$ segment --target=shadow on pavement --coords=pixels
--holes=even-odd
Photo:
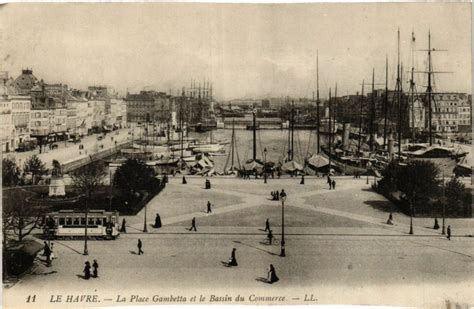
[[[370,201],[364,201],[363,203],[370,206],[375,209],[380,211],[387,212],[401,213],[401,212],[392,202],[388,201],[372,200],[368,200]]]
[[[269,283],[267,279],[263,277],[258,277],[254,280],[268,284]]]
[[[234,243],[236,243],[252,248],[266,253],[274,256],[279,255],[277,254],[272,252],[259,248],[258,247],[243,243],[244,242],[238,241],[234,241]]]
[[[134,255],[138,255],[137,254],[135,251],[131,250],[129,252]]]
[[[37,273],[32,273],[32,275],[48,275],[57,273],[57,271],[49,271],[51,272]]]

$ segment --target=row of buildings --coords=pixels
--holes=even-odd
[[[49,84],[36,78],[31,69],[26,69],[16,78],[9,77],[7,72],[1,72],[0,77],[0,128],[3,151],[7,152],[12,151],[31,141],[35,141],[36,144],[43,145],[47,143],[66,140],[75,136],[81,136],[126,125],[127,115],[127,110],[125,101],[109,88],[102,86],[92,86],[85,90],[70,89],[64,84]]]
[[[23,148],[25,144],[29,145],[33,144],[41,146],[50,143],[72,139],[86,135],[115,129],[136,124],[149,123],[175,129],[181,124],[197,124],[214,118],[214,108],[212,96],[212,86],[209,82],[197,85],[193,82],[188,88],[183,88],[174,96],[163,92],[143,90],[135,94],[128,93],[122,97],[111,88],[104,86],[90,86],[87,90],[69,89],[67,84],[49,84],[37,78],[33,73],[32,69],[24,69],[18,77],[14,78],[10,77],[7,72],[0,72],[0,136],[3,151],[8,152]]]

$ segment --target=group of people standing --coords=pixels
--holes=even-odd
[[[286,197],[286,193],[283,188],[280,193],[278,190],[274,191],[271,192],[272,200],[278,200],[276,201],[280,200],[280,198]]]
[[[87,280],[91,278],[91,266],[89,261],[87,261],[85,262],[84,273],[84,279],[86,279]],[[94,258],[92,266],[93,272],[92,276],[93,278],[97,278],[98,276],[98,270],[99,266],[97,260],[95,259]]]

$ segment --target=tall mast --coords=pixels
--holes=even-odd
[[[363,79],[362,86],[360,102],[359,121],[359,129],[358,148],[358,154],[360,154],[361,147],[361,143],[362,125],[362,116],[363,108],[364,90],[364,83],[365,81]]]
[[[256,111],[254,108],[253,113],[253,161],[257,160],[256,159]]]
[[[288,133],[288,155],[287,160],[290,161],[291,159],[291,119],[291,113],[289,118]],[[287,103],[288,107],[290,106],[289,103],[289,98],[287,95]]]
[[[412,30],[411,51],[411,59],[412,65],[411,69],[410,88],[409,92],[410,92],[411,113],[411,117],[412,119],[411,123],[412,127],[412,140],[413,144],[415,141],[415,115],[414,100],[415,92],[414,71],[414,58],[415,42],[415,38],[414,33]]]
[[[329,158],[329,169],[331,166],[331,156],[332,158],[331,149],[332,148],[331,141],[331,103],[331,88],[329,88],[329,93],[328,106],[328,110],[329,122],[328,120],[329,130],[328,129],[329,135],[328,139],[329,143],[329,148],[328,146],[329,152],[328,156]]]
[[[180,101],[180,129],[181,155],[181,169],[183,166],[183,156],[184,158],[183,149],[184,132],[183,127],[183,102],[185,99],[185,92],[183,87],[182,96],[182,97]]]
[[[336,126],[337,106],[337,84],[336,82],[335,87],[334,101],[333,114],[333,123],[331,127],[331,142],[334,146],[335,133],[334,131],[338,132],[337,131]]]
[[[316,72],[317,82],[316,103],[317,111],[317,152],[319,155],[320,151],[320,107],[319,88],[319,54],[317,50],[317,68]]]
[[[398,115],[398,158],[400,161],[401,155],[401,143],[402,127],[401,129],[402,124],[401,113],[402,115],[401,93],[401,86],[400,65],[400,31],[398,28],[397,55],[397,72],[396,89],[397,93]]]
[[[232,133],[231,144],[232,142],[231,149],[231,170],[233,170],[234,166],[234,153],[235,135],[235,126],[234,124],[235,120],[233,117],[232,122]]]
[[[432,73],[431,52],[431,37],[430,32],[429,30],[428,37],[428,84],[427,88],[428,104],[428,117],[429,137],[429,145],[432,146],[432,105],[431,107],[432,101],[432,92],[431,77]]]
[[[370,113],[369,132],[369,146],[371,151],[373,151],[374,141],[374,128],[375,108],[375,88],[374,73],[374,69],[373,67],[372,78],[372,89],[371,100]]]
[[[387,145],[386,141],[387,139],[387,126],[388,106],[388,55],[386,55],[386,75],[385,88],[384,107],[384,122],[383,141],[383,148],[386,149]]]
[[[294,160],[294,100],[292,100],[291,115],[291,159],[289,160]]]

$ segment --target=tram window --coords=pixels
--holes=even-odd
[[[107,217],[103,217],[103,226],[106,226],[107,224]]]
[[[116,219],[113,215],[111,218],[112,223],[115,224],[116,220]]]
[[[81,218],[81,219],[80,222],[81,220],[81,225],[85,225],[85,218]]]
[[[72,225],[72,218],[68,217],[66,219],[66,225]]]
[[[73,221],[73,225],[79,225],[79,218],[77,217],[75,217]]]
[[[95,225],[102,225],[102,218],[96,218],[95,223]]]
[[[94,225],[94,218],[88,218],[88,225]]]
[[[65,225],[65,218],[59,218],[59,225]]]

